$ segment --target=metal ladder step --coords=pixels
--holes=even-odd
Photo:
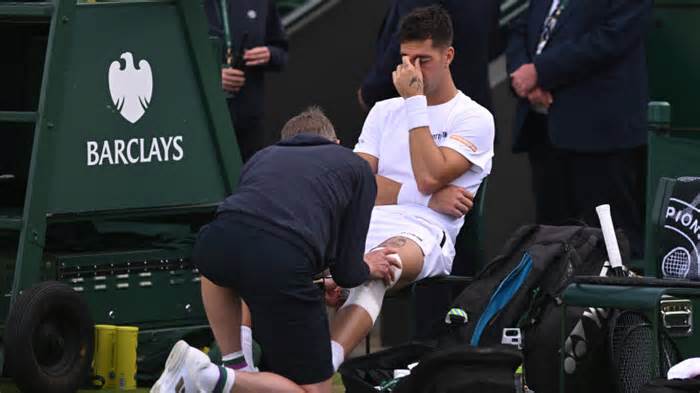
[[[22,217],[6,217],[0,216],[0,230],[5,230],[20,231],[22,228]]]
[[[38,116],[37,112],[31,112],[9,111],[0,111],[0,122],[21,123],[35,123]]]
[[[54,6],[52,2],[2,2],[0,5],[0,16],[16,16],[33,17],[31,16],[40,17],[49,17],[53,14]]]

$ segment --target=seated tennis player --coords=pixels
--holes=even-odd
[[[455,56],[452,44],[453,32],[449,14],[439,5],[417,9],[406,16],[400,25],[400,37],[402,62],[393,73],[393,80],[400,97],[377,103],[368,115],[354,152],[368,162],[375,175],[378,190],[365,245],[365,252],[390,247],[399,251],[394,257],[402,266],[394,269],[394,278],[388,286],[380,280],[371,280],[353,289],[333,321],[331,331],[334,369],[338,368],[347,354],[368,334],[378,316],[385,292],[391,287],[400,287],[424,278],[449,274],[455,253],[454,242],[481,182],[491,171],[493,153],[494,123],[491,113],[455,88],[449,67]]]

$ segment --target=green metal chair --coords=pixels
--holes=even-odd
[[[667,330],[684,356],[700,355],[700,342],[694,333],[693,328],[699,321],[693,310],[700,302],[700,283],[682,280],[661,280],[660,263],[662,259],[658,244],[659,223],[665,219],[665,210],[662,203],[666,181],[663,176],[670,176],[674,177],[700,175],[700,163],[696,160],[700,152],[700,129],[692,130],[685,128],[676,131],[670,125],[670,107],[668,103],[654,102],[649,105],[649,179],[648,196],[646,254],[642,265],[646,277],[634,278],[583,278],[572,284],[564,291],[562,298],[564,304],[562,315],[566,316],[566,307],[571,306],[623,309],[643,312],[650,320],[654,338],[658,338],[661,329]],[[565,318],[562,318],[562,346],[570,328],[564,325]],[[653,343],[657,361],[660,342]],[[564,393],[563,377],[560,391]],[[562,351],[562,376],[564,356]],[[658,364],[651,369],[659,370]]]
[[[428,324],[437,323],[443,318],[455,296],[460,293],[462,289],[472,281],[473,275],[484,266],[486,257],[484,249],[485,227],[484,213],[485,209],[488,177],[482,183],[475,197],[474,208],[467,214],[463,228],[457,240],[464,243],[458,246],[458,252],[467,252],[467,261],[472,261],[471,265],[461,269],[470,275],[452,275],[441,277],[431,277],[416,282],[409,286],[397,291],[388,293],[385,298],[385,304],[396,306],[401,315],[406,309],[409,315],[401,316],[401,321],[412,321],[408,326],[404,323],[400,323],[402,332],[392,331],[393,341],[401,342],[412,340],[417,332],[428,329],[430,326],[422,326],[416,318],[417,310],[423,297],[430,293],[438,295],[444,302],[440,305],[430,305],[435,306],[429,313]],[[369,335],[365,342],[366,353],[370,353],[370,340]],[[387,308],[383,313],[387,319],[395,316]]]

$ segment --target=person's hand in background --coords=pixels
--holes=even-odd
[[[244,58],[246,66],[257,66],[266,65],[270,62],[271,56],[270,49],[266,46],[261,47],[256,47],[245,51],[243,58]]]
[[[221,76],[222,82],[222,87],[225,91],[234,92],[239,92],[245,83],[245,74],[243,71],[233,68],[226,67],[228,68],[222,68],[222,72]]]

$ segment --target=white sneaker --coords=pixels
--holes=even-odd
[[[180,340],[175,345],[168,356],[163,373],[150,390],[151,393],[203,393],[206,392],[197,386],[196,379],[200,372],[212,364],[208,356],[200,351],[191,347],[184,341]]]

